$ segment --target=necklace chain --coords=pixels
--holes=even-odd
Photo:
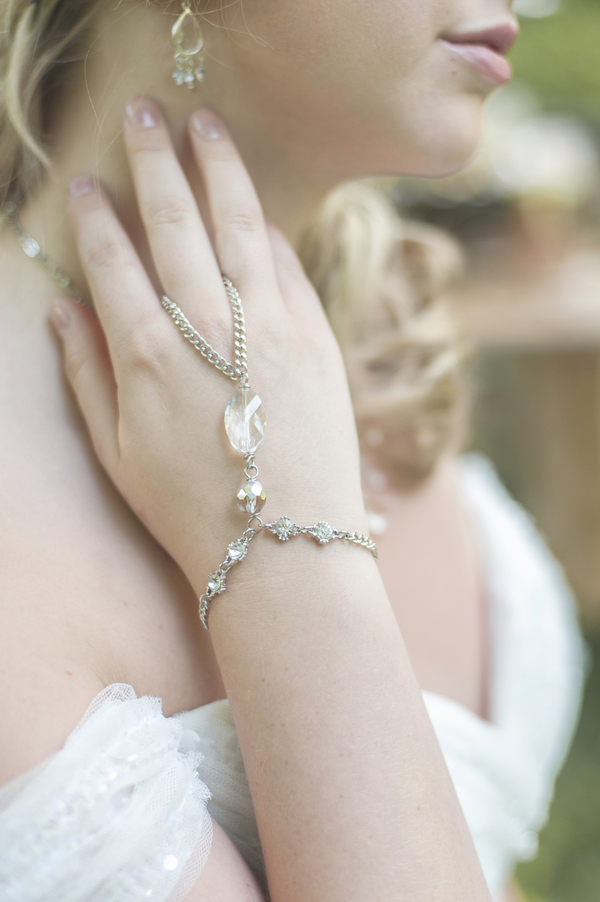
[[[61,289],[67,293],[83,306],[88,306],[82,295],[72,286],[70,277],[63,272],[51,258],[44,253],[39,244],[23,227],[18,216],[18,208],[15,203],[9,202],[0,209],[0,218],[4,220],[12,230],[18,242],[26,255],[38,263]]]

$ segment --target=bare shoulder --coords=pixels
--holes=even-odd
[[[211,648],[198,620],[197,602],[181,573],[132,515],[96,462],[84,428],[62,378],[60,355],[43,315],[25,297],[10,298],[5,283],[0,288],[0,610],[0,784],[30,768],[60,748],[97,693],[111,682],[129,682],[138,694],[162,697],[166,715],[205,704],[223,695]]]
[[[70,473],[79,495],[58,466],[56,475],[18,460],[4,449],[0,454],[0,481],[3,502],[0,524],[0,784],[30,768],[61,747],[97,693],[112,682],[131,683],[137,694],[161,697],[166,715],[199,706],[222,696],[212,676],[209,656],[203,649],[194,596],[164,554],[145,537],[137,535],[137,525],[113,515],[112,499],[85,495],[85,486]]]

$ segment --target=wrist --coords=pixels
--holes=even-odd
[[[209,569],[204,562],[206,555],[188,556],[188,566],[183,567],[201,602],[201,616],[204,622],[209,605],[219,596],[230,589],[233,583],[237,584],[253,570],[249,565],[251,561],[259,568],[263,590],[267,588],[264,584],[280,579],[283,562],[291,563],[293,567],[306,566],[319,568],[329,564],[329,558],[336,561],[336,568],[347,567],[356,554],[365,555],[374,562],[377,556],[376,547],[366,532],[364,510],[357,511],[351,526],[344,528],[336,518],[293,518],[286,515],[271,519],[266,516],[264,511],[231,529],[229,535],[216,550]],[[348,546],[349,556],[332,556],[335,546]],[[363,526],[363,531],[355,527],[356,522]],[[216,546],[213,535],[211,545]],[[294,545],[293,552],[288,549]]]
[[[374,557],[367,549],[341,541],[334,541],[322,546],[312,537],[301,535],[283,543],[264,529],[250,544],[246,557],[227,574],[226,590],[212,597],[208,609],[208,619],[211,632],[218,622],[228,630],[260,632],[266,622],[280,620],[285,631],[285,623],[293,624],[299,618],[311,618],[316,629],[325,604],[329,611],[363,607],[361,614],[369,616],[363,600],[379,593],[389,606]],[[206,579],[202,591],[206,589]]]

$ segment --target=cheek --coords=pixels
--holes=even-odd
[[[461,83],[461,74],[450,70],[436,37],[447,25],[448,4],[432,0],[260,0],[247,6],[249,29],[268,46],[248,45],[243,62],[256,96],[268,95],[274,117],[286,120],[287,135],[308,145],[327,166],[337,168],[342,178],[381,173],[443,175],[463,165],[473,151],[479,134],[481,98]]]

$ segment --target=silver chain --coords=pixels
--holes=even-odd
[[[230,363],[211,346],[197,331],[188,320],[179,306],[166,295],[162,296],[162,304],[184,336],[200,353],[203,357],[217,369],[233,380],[244,384],[248,381],[247,362],[246,331],[244,314],[239,293],[233,284],[226,276],[222,276],[223,283],[229,298],[233,314],[234,328],[234,342],[235,364]]]
[[[322,521],[315,525],[307,527],[302,527],[292,521],[286,516],[277,521],[264,525],[268,530],[282,541],[286,541],[298,535],[307,535],[316,539],[321,544],[327,544],[333,540],[341,540],[358,545],[370,551],[376,560],[378,556],[376,545],[369,537],[359,533],[333,529],[327,522]]]
[[[25,254],[42,266],[48,274],[62,290],[66,292],[82,306],[89,306],[79,292],[72,286],[70,278],[57,266],[55,262],[44,253],[38,243],[22,226],[18,214],[18,209],[16,203],[8,202],[0,212],[1,217],[10,226]]]
[[[245,558],[251,541],[265,529],[282,541],[287,541],[299,535],[306,535],[316,539],[321,545],[337,539],[358,545],[370,551],[376,560],[378,555],[375,543],[368,536],[333,529],[329,524],[323,521],[313,526],[301,527],[286,517],[270,523],[264,523],[260,517],[255,515],[248,520],[248,525],[242,536],[228,546],[226,557],[217,570],[209,575],[207,589],[200,598],[199,614],[204,627],[208,630],[208,616],[210,605],[216,596],[226,591],[226,577],[231,568]]]

